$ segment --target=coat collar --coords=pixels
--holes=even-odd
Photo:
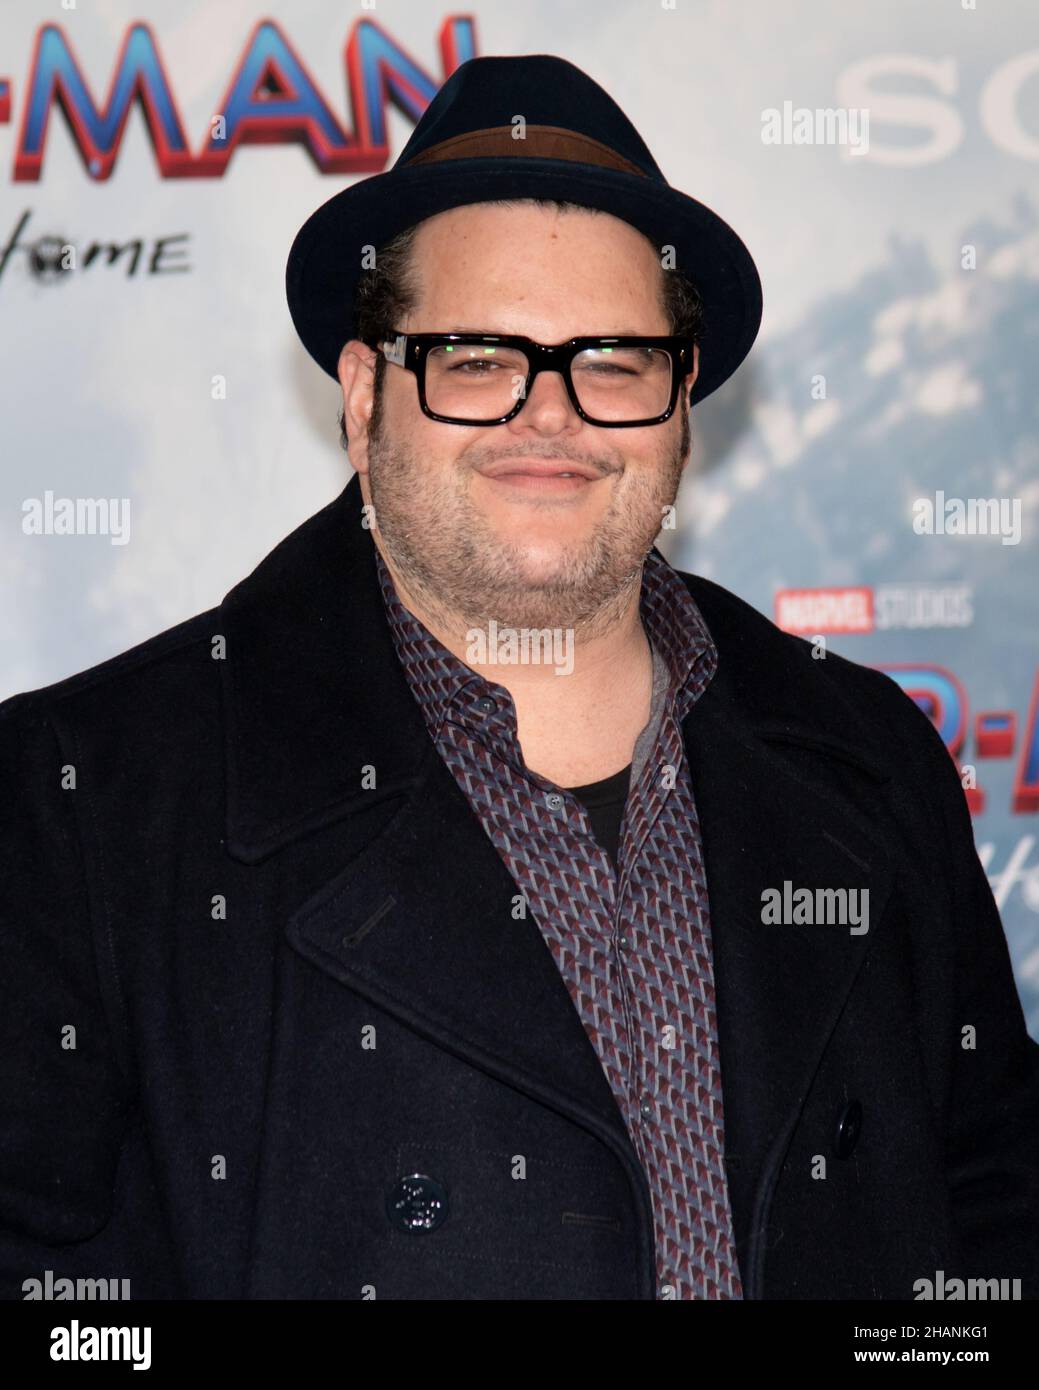
[[[219,610],[227,644],[221,679],[226,733],[227,847],[234,859],[255,864],[306,834],[414,786],[429,741],[425,727],[395,654],[378,589],[374,542],[365,526],[359,477],[355,474],[338,498],[293,532],[226,596]],[[365,788],[361,782],[367,768],[375,769],[375,788]]]
[[[434,748],[394,650],[381,599],[371,536],[362,526],[361,493],[356,475],[337,499],[289,536],[224,602],[220,611],[228,648],[222,673],[227,735],[227,849],[239,861],[257,864],[302,837],[393,795],[402,802],[369,845],[295,914],[286,931],[296,951],[427,1038],[575,1119],[609,1144],[628,1170],[641,1217],[639,1242],[652,1241],[648,1191],[607,1084],[535,923],[508,925],[515,886]],[[729,1181],[745,1297],[761,1297],[769,1202],[790,1139],[852,985],[883,926],[898,855],[877,825],[887,771],[866,749],[882,744],[879,728],[848,738],[842,728],[862,719],[805,644],[784,635],[734,596],[705,581],[685,576],[718,649],[717,674],[682,724],[703,838],[712,928]],[[798,887],[868,890],[871,928],[862,936],[837,927],[764,925],[760,894],[787,881]],[[375,770],[375,788],[361,786],[366,767]]]

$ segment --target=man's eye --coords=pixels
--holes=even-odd
[[[622,363],[602,361],[604,362],[586,363],[578,367],[578,373],[594,375],[601,377],[610,376],[640,376],[640,371]]]

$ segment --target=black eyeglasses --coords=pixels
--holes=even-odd
[[[369,346],[382,352],[388,361],[416,374],[420,407],[428,417],[443,423],[486,426],[506,423],[520,412],[539,371],[556,371],[562,374],[570,401],[581,419],[605,428],[643,426],[662,423],[672,415],[684,379],[693,368],[693,339],[679,336],[618,337],[583,336],[553,347],[521,336],[482,334],[422,333],[369,342]]]

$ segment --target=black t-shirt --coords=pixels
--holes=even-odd
[[[627,767],[605,779],[593,783],[567,789],[582,802],[588,812],[596,838],[608,853],[616,869],[619,852],[620,831],[628,792],[631,767],[630,762]]]

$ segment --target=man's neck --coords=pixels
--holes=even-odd
[[[519,743],[527,767],[561,786],[577,786],[601,780],[628,765],[636,739],[649,720],[652,694],[652,653],[639,611],[640,589],[637,585],[605,630],[583,637],[570,630],[560,629],[551,650],[530,640],[525,647],[521,629],[517,633],[488,622],[474,651],[471,625],[441,606],[434,611],[411,592],[380,545],[380,551],[401,602],[456,657],[484,677],[508,690],[515,703]]]

